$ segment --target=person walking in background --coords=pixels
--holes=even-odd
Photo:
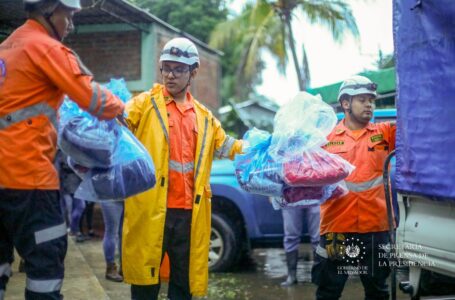
[[[393,123],[370,123],[375,108],[376,92],[377,85],[364,76],[353,76],[343,82],[340,88],[338,99],[344,112],[345,117],[328,136],[328,142],[325,148],[329,152],[337,154],[357,167],[345,180],[349,193],[337,199],[330,199],[321,206],[320,242],[316,250],[316,257],[312,272],[313,282],[318,286],[315,298],[319,300],[340,298],[349,274],[355,273],[359,275],[365,291],[365,299],[390,299],[386,281],[391,269],[388,266],[386,248],[390,242],[388,231],[389,230],[383,184],[383,168],[386,157],[395,147],[395,137],[396,129]]]
[[[85,240],[89,240],[89,239],[98,237],[93,228],[93,218],[95,205],[96,203],[92,201],[84,201],[84,206],[85,208],[82,213],[79,224],[79,232],[81,236],[81,239]],[[87,230],[84,230],[84,223],[85,223]]]
[[[281,286],[287,287],[297,283],[297,268],[299,252],[299,245],[300,245],[304,222],[306,222],[310,239],[313,255],[319,242],[320,206],[312,206],[310,207],[288,207],[282,208],[283,223],[284,231],[283,245],[285,251],[288,275],[285,281],[281,283]]]
[[[73,28],[73,15],[81,9],[80,0],[24,0],[28,20],[0,44],[0,299],[4,298],[7,283],[11,274],[14,246],[25,262],[26,282],[25,299],[61,299],[60,289],[63,283],[64,271],[64,260],[67,248],[67,230],[61,208],[59,196],[59,177],[53,164],[56,152],[57,136],[57,112],[66,94],[88,112],[101,119],[112,119],[123,113],[124,107],[123,102],[93,81],[93,76],[72,50],[63,45],[62,41]]]
[[[211,193],[209,180],[212,161],[214,157],[233,159],[236,153],[241,153],[242,142],[226,135],[219,122],[208,109],[195,99],[188,89],[196,76],[201,63],[196,46],[187,38],[175,38],[166,43],[160,55],[160,69],[164,84],[155,84],[152,89],[137,96],[127,103],[127,122],[134,135],[141,141],[152,157],[156,168],[157,185],[152,189],[126,200],[123,229],[122,268],[125,282],[130,283],[132,300],[150,300],[158,298],[160,287],[159,273],[164,254],[168,254],[170,265],[170,280],[168,290],[168,298],[172,300],[186,300],[196,296],[206,296],[208,281],[208,257],[211,227]]]
[[[68,222],[70,230],[70,235],[75,237],[75,242],[82,242],[86,240],[80,230],[80,223],[85,207],[85,201],[75,197],[74,195],[82,180],[80,178],[70,167],[67,162],[67,156],[60,150],[58,150],[55,161],[56,168],[59,174],[60,182],[60,195],[63,208],[64,206],[63,213],[68,216]]]
[[[119,270],[115,261],[115,254],[117,247],[121,256],[121,235],[120,230],[123,212],[123,202],[119,201],[104,201],[100,203],[104,222],[103,252],[106,264],[105,278],[110,281],[119,282],[123,281],[123,277],[119,274]]]

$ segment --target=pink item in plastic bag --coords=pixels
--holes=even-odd
[[[289,187],[283,190],[283,196],[287,203],[294,203],[303,200],[320,199],[323,197],[324,193],[323,187]]]
[[[322,149],[319,149],[315,151],[305,151],[302,155],[284,163],[283,172],[283,179],[287,185],[294,186],[321,186],[334,184],[344,179],[349,175],[353,168],[349,163],[342,158],[334,154],[332,154]]]

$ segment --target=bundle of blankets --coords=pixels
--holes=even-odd
[[[100,121],[83,111],[72,101],[66,98],[60,109],[59,137],[58,142],[59,147],[68,157],[68,163],[83,180],[74,195],[79,198],[90,201],[118,201],[147,190],[154,187],[156,182],[154,165],[151,157],[143,146],[128,129],[120,124],[116,120]],[[127,91],[126,86],[123,80],[111,80],[107,87],[115,94],[126,102],[131,96]]]

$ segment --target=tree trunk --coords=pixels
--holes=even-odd
[[[293,33],[291,23],[291,18],[290,11],[285,11],[283,15],[284,15],[285,23],[288,30],[288,34],[287,36],[293,58],[295,68],[297,75],[299,86],[300,91],[304,91],[306,87],[306,84],[302,76],[302,72],[300,68],[299,63],[297,56],[296,50]]]

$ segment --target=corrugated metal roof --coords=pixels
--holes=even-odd
[[[126,0],[81,0],[84,9],[75,15],[74,22],[76,25],[106,24],[121,23],[127,23],[134,24],[136,28],[146,31],[146,28],[142,28],[140,24],[155,23],[160,25],[177,34],[188,38],[204,49],[216,54],[222,55],[221,51],[212,48],[203,42],[191,35],[169,24],[155,16],[146,10],[140,8],[132,4]],[[23,4],[22,0],[0,0],[0,29],[4,30],[7,28],[16,28],[25,22],[26,15],[23,9]]]
[[[390,68],[376,71],[366,71],[359,74],[367,77],[374,82],[378,84],[378,89],[377,91],[379,95],[384,95],[388,94],[390,96],[391,93],[395,92],[396,86],[396,77],[395,69],[394,67]],[[308,92],[315,95],[320,94],[324,101],[330,104],[337,103],[337,100],[339,89],[342,83],[342,81],[336,83],[316,88],[308,89]]]

